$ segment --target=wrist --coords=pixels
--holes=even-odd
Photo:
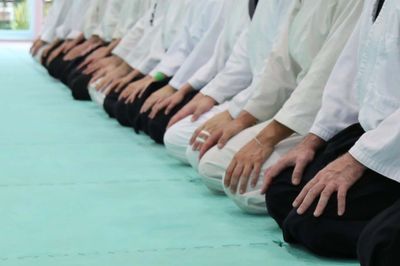
[[[273,119],[257,136],[257,140],[259,140],[264,146],[273,147],[274,147],[283,140],[287,138],[293,134],[294,133],[291,129],[280,123],[274,120]]]
[[[348,152],[344,155],[344,156],[346,160],[347,161],[354,167],[357,172],[362,172],[366,170],[368,168],[360,162]]]
[[[249,113],[247,112],[241,112],[237,118],[236,117],[236,121],[244,130],[244,128],[248,128],[253,126],[257,124],[257,119]]]
[[[317,150],[324,145],[325,145],[326,142],[321,138],[318,136],[314,134],[311,133],[307,135],[303,141],[303,144],[311,149],[315,151]]]

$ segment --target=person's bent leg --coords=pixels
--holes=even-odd
[[[88,88],[89,83],[92,77],[92,75],[88,75],[82,74],[81,75],[77,77],[71,82],[70,86],[71,92],[72,90],[72,95],[75,100],[89,101],[90,99]]]
[[[284,238],[287,242],[300,244],[319,255],[333,257],[355,258],[358,239],[362,231],[368,222],[380,212],[393,204],[400,196],[400,184],[399,184],[368,169],[363,176],[348,192],[346,203],[346,213],[342,216],[338,216],[337,195],[333,195],[328,203],[323,215],[317,218],[313,215],[317,202],[313,204],[305,214],[300,215],[291,207],[294,200],[297,196],[296,189],[299,191],[321,170],[328,164],[344,154],[353,146],[364,132],[359,124],[350,127],[340,133],[327,143],[326,147],[319,151],[314,160],[307,168],[303,176],[302,183],[295,189],[289,181],[291,173],[287,171],[277,176],[267,194],[266,198],[268,209],[274,218],[278,217],[277,221],[282,227]],[[279,205],[286,212],[290,210],[286,218],[281,221],[284,214],[277,211]],[[287,179],[282,184],[281,179]]]
[[[233,138],[226,144],[224,148],[220,149],[215,146],[205,153],[205,154],[200,161],[199,165],[198,170],[203,182],[211,191],[215,192],[224,193],[224,188],[222,180],[228,167],[236,153],[245,145],[255,137],[269,122],[264,122],[253,127],[246,129]]]
[[[302,141],[303,137],[296,134],[292,136],[276,145],[275,150],[264,164],[260,173],[258,181],[255,187],[252,187],[250,181],[249,182],[245,193],[241,194],[238,192],[234,194],[229,190],[231,189],[224,186],[225,192],[234,203],[241,209],[246,213],[255,214],[260,214],[264,215],[267,214],[267,210],[265,200],[266,200],[265,196],[261,194],[261,190],[264,180],[264,175],[266,170],[277,162],[283,156]]]
[[[400,199],[397,202],[374,218],[365,228],[361,234],[358,243],[358,255],[361,265],[362,266],[396,266],[400,265],[400,255],[399,251],[400,243]]]
[[[196,161],[196,163],[192,163],[197,166],[195,168],[197,171],[198,159],[198,152],[193,151],[193,157],[191,153],[192,149],[190,145],[190,140],[195,131],[199,127],[215,115],[223,111],[226,111],[228,107],[227,103],[225,103],[214,107],[209,111],[201,116],[197,121],[192,122],[192,116],[188,116],[175,124],[169,128],[167,130],[164,136],[164,143],[169,153],[176,158],[180,160],[186,164],[192,164],[190,161]]]
[[[167,127],[169,122],[172,117],[188,103],[193,99],[198,92],[194,91],[185,96],[185,97],[181,103],[176,106],[171,111],[167,116],[164,111],[165,110],[160,110],[158,114],[156,115],[154,119],[148,119],[147,129],[147,133],[156,143],[160,144],[164,144],[164,136],[167,130]]]

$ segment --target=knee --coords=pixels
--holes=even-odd
[[[71,83],[71,87],[72,95],[75,100],[82,100],[86,101],[90,100],[90,97],[88,89],[88,85],[90,78],[89,76],[83,76],[83,75],[75,78]]]
[[[169,154],[170,154],[181,161],[185,163],[188,163],[185,152],[187,145],[182,144],[182,138],[179,126],[175,125],[166,130],[163,141],[166,148]]]
[[[282,227],[284,221],[292,209],[292,202],[293,198],[297,196],[296,193],[297,189],[293,186],[291,182],[292,170],[288,169],[283,172],[278,176],[274,180],[270,186],[265,196],[265,200],[267,209],[270,216],[277,222],[280,227]]]
[[[159,116],[155,117],[157,118],[152,119],[148,118],[147,123],[147,133],[156,143],[160,144],[164,144],[164,136],[166,129],[165,123],[163,122],[163,118]]]
[[[118,101],[115,97],[114,110],[114,114],[117,120],[120,124],[121,125],[125,127],[130,127],[131,125],[129,122],[127,111],[127,105],[122,101]]]
[[[200,161],[199,157],[199,153],[198,151],[194,151],[191,145],[187,145],[189,146],[186,149],[186,151],[185,155],[187,160],[192,167],[197,171],[199,171],[199,165]]]
[[[265,203],[265,198],[264,196],[260,194],[260,190],[249,191],[249,192],[243,194],[237,193],[232,193],[228,187],[224,186],[224,190],[226,195],[234,202],[236,206],[244,212],[248,214],[257,215],[263,215],[267,214],[267,211]],[[224,184],[224,181],[222,181],[222,184]]]
[[[215,164],[217,156],[218,151],[217,153],[213,148],[205,154],[201,160],[200,160],[198,168],[198,171],[204,184],[213,192],[220,193],[224,193],[224,189],[222,181],[222,174],[219,173],[221,172],[219,168],[216,164]]]

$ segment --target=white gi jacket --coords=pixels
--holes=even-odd
[[[133,53],[134,57],[130,53],[130,65],[144,74],[148,74],[160,62],[167,51],[178,34],[179,30],[183,27],[183,23],[189,8],[195,0],[160,0],[157,4],[157,13],[160,18],[154,26],[152,31],[144,37],[135,49]],[[138,56],[138,52],[141,52],[145,52]]]
[[[55,0],[45,20],[40,36],[41,40],[49,43],[55,40],[56,38],[56,29],[63,24],[66,18],[66,16],[72,4],[72,2],[68,0]]]
[[[179,70],[170,82],[171,86],[177,89],[181,88],[185,83],[189,83],[194,89],[199,90],[212,80],[225,65],[232,51],[233,47],[241,33],[247,26],[250,22],[250,18],[248,10],[248,1],[240,0],[225,0],[225,5],[223,9],[224,25],[220,34],[216,42],[215,46],[211,45],[215,42],[215,34],[221,31],[219,27],[213,27],[215,32],[209,35],[212,40],[204,38],[201,43],[199,43]],[[220,19],[218,23],[222,22]]]
[[[66,16],[67,16],[63,24],[58,27],[56,31],[57,38],[62,39],[76,39],[79,35],[83,33],[85,20],[87,14],[90,7],[93,3],[93,1],[81,0],[74,0],[69,2],[70,7]]]
[[[135,24],[127,33],[122,39],[118,46],[112,51],[113,54],[118,56],[131,65],[131,63],[128,56],[131,52],[134,53],[135,48],[141,40],[147,34],[151,36],[154,26],[160,24],[159,22],[164,14],[156,11],[159,10],[159,6],[156,4],[161,0],[150,0],[150,7],[146,11]],[[139,51],[137,55],[132,54],[132,58],[136,58],[141,55],[146,54],[147,49],[142,50],[144,51]],[[142,48],[146,48],[144,44]]]
[[[244,31],[235,45],[233,51],[224,68],[212,81],[201,90],[202,93],[211,97],[221,104],[233,97],[235,98],[229,103],[231,114],[234,118],[240,112],[249,98],[255,86],[258,82],[260,74],[267,58],[271,51],[273,46],[282,30],[282,26],[286,23],[289,11],[293,5],[293,0],[260,0],[250,25]]]
[[[112,39],[119,39],[123,37],[138,21],[145,13],[150,7],[151,0],[120,0],[123,2],[121,7],[121,11],[119,15],[119,20],[115,30],[113,33]]]
[[[400,183],[400,165],[398,161],[400,157],[400,91],[398,87],[400,83],[400,45],[399,41],[400,35],[400,2],[395,0],[386,0],[379,16],[375,22],[373,21],[378,1],[368,0],[365,5],[364,12],[356,29],[336,65],[325,90],[322,107],[312,128],[311,132],[326,140],[330,139],[335,135],[352,124],[359,123],[366,132],[353,147],[350,152],[354,157],[368,168]]]
[[[107,32],[108,33],[102,31],[106,30],[110,30],[110,27],[106,26],[111,24],[116,23],[114,19],[106,13],[115,13],[115,9],[107,10],[109,3],[114,0],[90,0],[91,2],[89,9],[85,18],[84,29],[84,33],[85,39],[90,39],[93,35],[104,36],[109,36],[113,33]],[[118,6],[112,6],[116,8]],[[111,19],[111,21],[107,20]]]
[[[270,119],[274,119],[301,135],[308,133],[321,106],[322,94],[330,74],[336,62],[355,26],[360,16],[363,6],[363,0],[295,0],[295,6],[284,29],[283,33],[273,50],[266,64],[262,79],[256,90],[244,109],[260,121],[266,121]]]
[[[227,0],[209,0],[197,1],[191,0],[190,4],[185,12],[185,18],[183,24],[180,28],[176,38],[170,39],[171,43],[169,46],[164,46],[165,51],[167,51],[162,57],[161,61],[152,71],[149,75],[153,75],[158,72],[161,72],[170,77],[174,76],[179,69],[184,63],[199,44],[207,43],[210,47],[214,47],[223,26],[225,18],[223,10]]]

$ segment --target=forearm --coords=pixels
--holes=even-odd
[[[239,123],[242,127],[243,129],[248,128],[257,124],[258,122],[258,121],[254,116],[249,113],[245,111],[242,111],[236,119],[235,119],[237,123]]]
[[[261,143],[263,145],[273,147],[277,145],[277,144],[290,136],[294,133],[294,131],[280,123],[275,120],[274,120],[266,126],[256,137],[257,141]]]

